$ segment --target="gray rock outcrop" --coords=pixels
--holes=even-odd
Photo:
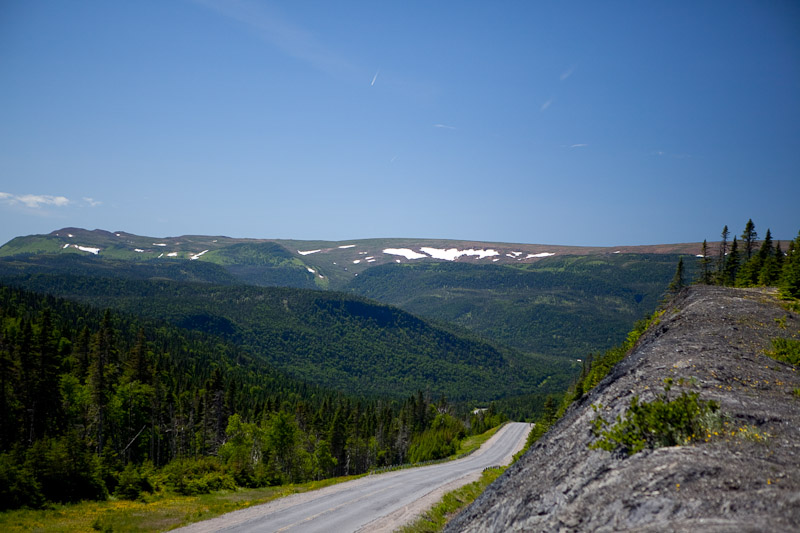
[[[563,418],[477,500],[448,525],[446,531],[564,531],[687,531],[719,532],[724,531],[800,531],[800,377],[796,368],[763,355],[773,337],[800,337],[800,316],[781,307],[775,297],[762,291],[697,286],[683,292],[661,318],[660,323],[648,329],[632,352],[596,387],[570,408]],[[681,389],[698,391],[701,399],[718,401],[725,425],[715,434],[698,436],[692,444],[641,451],[633,455],[590,449],[592,421],[598,416],[591,405],[603,404],[602,416],[609,421],[627,409],[634,395],[647,402],[663,391],[664,378],[684,379],[684,386],[672,386],[676,395]]]

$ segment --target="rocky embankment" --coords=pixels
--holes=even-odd
[[[781,307],[775,297],[757,290],[697,286],[682,292],[659,321],[644,334],[633,351],[594,389],[568,410],[565,416],[471,506],[448,525],[447,531],[737,531],[800,531],[800,376],[795,368],[764,355],[774,337],[800,337],[800,316]],[[674,385],[670,394],[677,395],[681,390],[698,392],[701,399],[718,401],[724,424],[716,434],[698,436],[692,444],[644,450],[633,455],[588,448],[593,440],[592,421],[601,414],[607,421],[626,411],[633,395],[650,402],[662,391],[665,378],[684,379],[683,386]],[[604,405],[598,413],[592,404]]]

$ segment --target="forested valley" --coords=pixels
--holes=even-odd
[[[362,473],[395,465],[439,459],[458,453],[460,441],[508,420],[539,418],[531,439],[536,439],[576,400],[597,384],[634,344],[649,322],[642,319],[621,345],[603,352],[585,351],[580,360],[539,356],[482,339],[459,324],[448,324],[468,304],[502,326],[521,290],[527,305],[569,300],[557,290],[565,284],[606,309],[630,314],[634,304],[654,308],[654,288],[664,276],[665,258],[630,255],[553,259],[535,267],[518,269],[435,263],[378,267],[352,285],[371,296],[400,303],[404,295],[436,294],[446,305],[438,307],[442,322],[431,322],[393,307],[350,294],[292,288],[244,286],[215,266],[198,262],[139,264],[103,259],[32,254],[16,256],[0,261],[0,509],[48,507],[54,503],[110,498],[146,500],[156,494],[200,494],[223,489],[272,486]],[[783,251],[768,231],[760,242],[751,220],[740,238],[730,241],[727,226],[713,249],[705,241],[698,257],[682,255],[668,290],[675,293],[688,283],[779,287],[784,298],[800,297],[800,235]],[[474,307],[481,290],[502,295],[503,307]],[[507,329],[497,336],[511,342],[516,332]],[[553,344],[570,333],[553,331]],[[425,299],[406,304],[425,309]]]
[[[454,454],[460,439],[501,423],[505,417],[493,410],[457,413],[444,397],[434,398],[422,391],[403,399],[352,396],[290,378],[240,347],[212,335],[122,313],[94,308],[17,288],[0,285],[0,505],[3,509],[113,496],[132,499],[158,491],[195,494],[226,488],[263,486],[358,473],[385,466],[436,459]]]

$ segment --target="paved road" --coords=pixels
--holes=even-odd
[[[408,522],[437,502],[445,492],[477,479],[485,468],[509,463],[514,453],[521,449],[530,428],[530,424],[512,423],[506,425],[478,451],[463,459],[434,465],[369,476],[315,491],[293,495],[265,504],[229,513],[220,517],[188,526],[177,531],[192,533],[219,531],[242,533],[274,531],[279,532],[318,532],[391,531]]]

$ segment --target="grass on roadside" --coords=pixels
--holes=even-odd
[[[16,510],[0,513],[0,532],[40,532],[101,531],[105,532],[120,531],[133,532],[164,531],[195,522],[212,518],[234,510],[268,502],[281,497],[317,489],[358,478],[363,476],[349,476],[293,485],[217,492],[198,496],[182,496],[174,494],[154,495],[146,501],[110,500],[102,502],[82,502],[77,504],[57,505],[45,510]]]
[[[441,501],[415,521],[401,529],[401,533],[431,533],[441,531],[449,520],[471,503],[493,482],[505,471],[507,467],[498,467],[484,470],[479,480],[468,484],[444,495]]]
[[[473,452],[480,448],[483,444],[496,434],[496,433],[503,425],[499,425],[481,434],[470,436],[462,440],[457,451],[456,452],[455,457],[459,457]]]
[[[144,501],[115,500],[84,502],[75,504],[53,505],[50,509],[38,510],[15,510],[0,513],[0,531],[7,532],[27,531],[44,532],[95,531],[127,531],[134,532],[170,530],[191,523],[216,517],[229,512],[254,505],[265,503],[288,495],[317,489],[358,478],[362,476],[348,476],[301,484],[231,491],[220,491],[198,496],[183,496],[172,493],[162,493],[150,496]],[[468,437],[462,440],[455,455],[447,459],[454,459],[476,450],[499,430],[500,425],[482,434]]]

